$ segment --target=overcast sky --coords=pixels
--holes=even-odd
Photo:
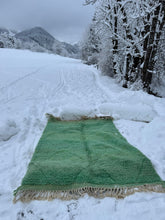
[[[11,29],[22,30],[36,26],[40,26],[44,28],[48,31],[54,36],[58,39],[73,43],[79,40],[88,25],[91,21],[94,10],[93,6],[83,6],[83,0],[0,0],[0,27],[13,28]]]

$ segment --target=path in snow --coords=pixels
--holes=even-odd
[[[165,129],[163,121],[165,120],[165,99],[161,99],[150,96],[142,92],[137,92],[126,90],[115,84],[113,80],[107,77],[100,77],[98,71],[92,67],[84,65],[78,60],[71,59],[53,55],[5,49],[0,49],[0,110],[1,114],[0,127],[0,160],[1,164],[0,171],[1,178],[0,183],[0,215],[3,219],[50,219],[123,219],[159,219],[165,219],[164,206],[165,208],[165,195],[161,194],[147,193],[141,193],[130,196],[123,200],[117,200],[113,198],[106,198],[101,200],[92,198],[86,196],[76,201],[63,202],[58,200],[51,202],[43,201],[45,202],[34,201],[27,204],[23,204],[19,202],[15,205],[12,204],[12,193],[21,183],[21,181],[26,172],[28,164],[33,154],[35,148],[46,124],[46,120],[45,113],[51,113],[66,119],[78,118],[83,115],[89,116],[102,115],[110,115],[117,119],[122,119],[116,121],[116,125],[123,134],[129,141],[151,159],[157,171],[164,180],[165,178],[165,151],[164,147],[165,139],[163,132]],[[128,120],[133,120],[152,121],[148,124]]]

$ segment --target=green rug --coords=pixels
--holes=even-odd
[[[37,146],[21,186],[14,192],[15,200],[27,201],[35,199],[52,199],[56,198],[65,199],[76,199],[87,193],[92,196],[100,198],[107,196],[122,198],[135,192],[144,191],[165,192],[165,184],[156,173],[149,159],[148,159],[139,151],[128,143],[124,137],[119,132],[114,125],[113,121],[110,117],[104,118],[94,118],[84,119],[77,121],[62,121],[59,119],[49,115],[49,120],[41,138]]]

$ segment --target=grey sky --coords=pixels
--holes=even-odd
[[[83,0],[0,0],[0,27],[5,27],[14,29],[18,30],[22,30],[36,26],[40,26],[44,28],[48,31],[58,39],[67,41],[72,43],[78,41],[81,37],[86,27],[87,27],[91,20],[94,10],[93,6],[83,6]]]

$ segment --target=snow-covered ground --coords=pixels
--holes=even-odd
[[[90,116],[99,115],[110,115],[114,117],[116,126],[129,142],[142,151],[152,162],[155,168],[163,180],[165,180],[165,99],[157,98],[144,93],[141,91],[132,91],[122,88],[111,79],[100,75],[95,68],[82,64],[81,61],[48,54],[34,53],[27,51],[4,49],[0,49],[0,178],[0,219],[5,220],[21,220],[25,219],[30,220],[72,220],[70,219],[82,220],[86,219],[93,220],[132,220],[136,219],[153,220],[165,220],[165,194],[153,193],[137,193],[128,197],[123,200],[116,200],[115,198],[95,199],[87,195],[79,200],[65,201],[55,200],[51,202],[45,201],[35,201],[24,204],[20,202],[12,204],[13,190],[19,186],[26,172],[28,164],[33,154],[34,150],[46,124],[46,120],[45,113],[51,113],[66,119],[73,119],[78,118],[82,115]]]

